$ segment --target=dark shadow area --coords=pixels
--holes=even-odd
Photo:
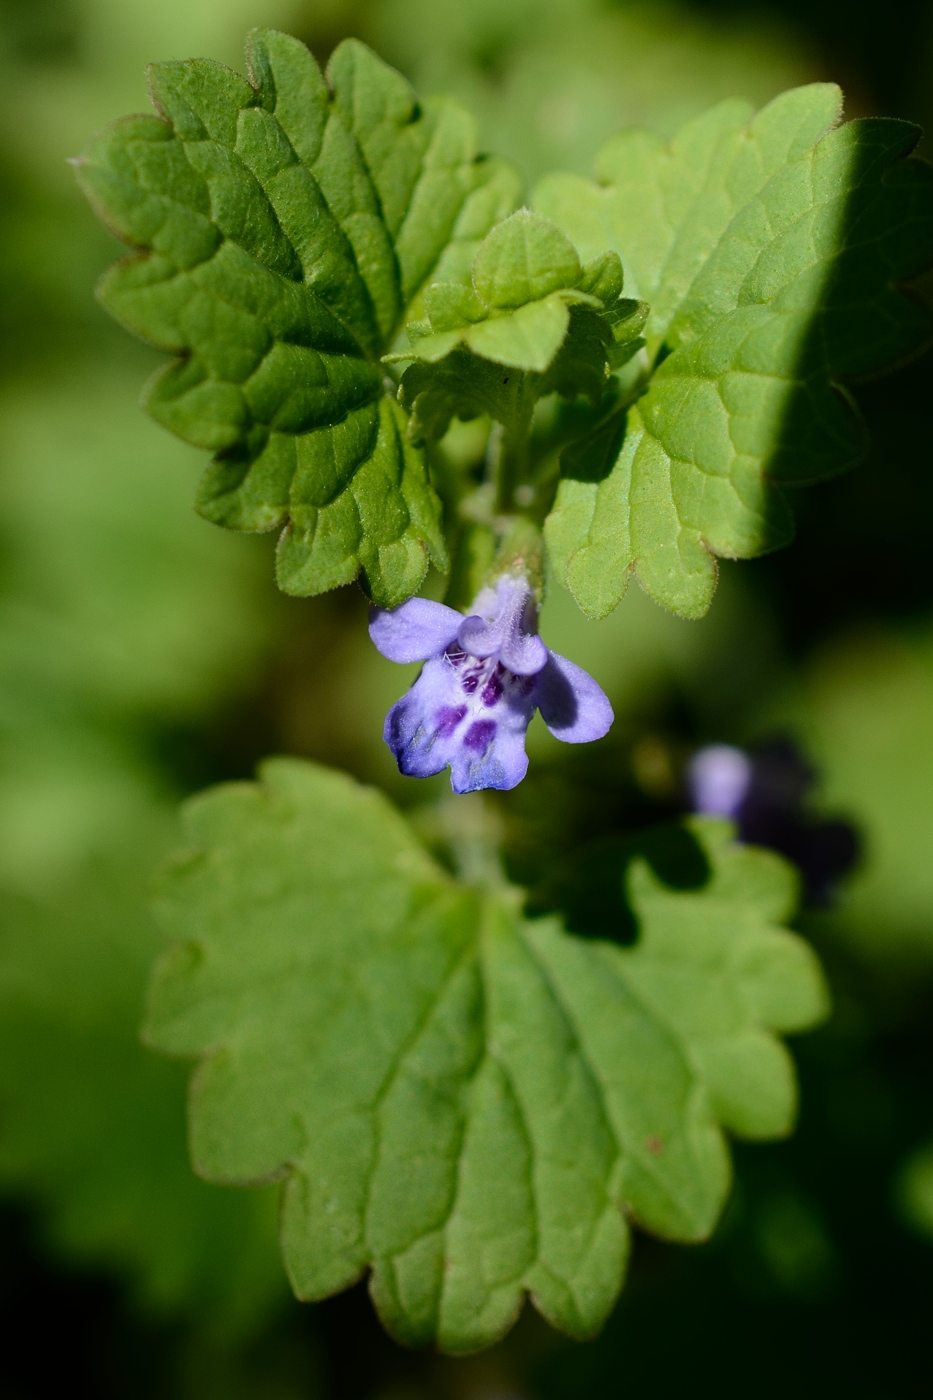
[[[818,209],[821,240],[828,238],[834,217],[839,219],[834,235],[835,253],[800,350],[795,371],[796,386],[785,407],[778,448],[766,465],[767,476],[787,488],[826,479],[851,467],[868,449],[864,426],[841,385],[851,385],[900,364],[924,350],[933,338],[933,310],[919,297],[899,288],[925,271],[926,250],[933,225],[933,166],[911,155],[917,140],[916,130],[902,123],[866,118],[821,138],[824,146],[832,151],[833,170],[850,188],[843,211],[836,211],[832,203]]]
[[[570,931],[586,936],[609,938],[616,942],[630,945],[637,940],[638,925],[626,895],[626,878],[629,867],[636,860],[645,860],[657,878],[671,889],[679,891],[700,890],[707,882],[711,873],[707,857],[692,832],[683,825],[668,823],[628,836],[605,836],[588,843],[567,860],[563,870],[552,885],[551,894]]]
[[[933,476],[930,446],[930,403],[933,398],[933,356],[929,353],[891,378],[859,387],[858,397],[870,438],[869,456],[853,470],[832,483],[792,493],[798,535],[792,547],[747,566],[778,617],[789,646],[797,655],[843,627],[886,618],[908,620],[925,614],[933,602],[933,571],[930,567],[929,523],[933,517]]]
[[[789,21],[815,48],[828,77],[845,85],[849,116],[879,112],[921,121],[929,114],[924,96],[930,55],[930,12],[925,0],[904,0],[887,13],[873,0],[768,0],[768,4],[750,6],[742,0],[693,0],[691,8],[724,21],[748,15],[750,10]]]
[[[105,1277],[57,1269],[44,1258],[35,1238],[30,1214],[7,1204],[0,1215],[0,1394],[4,1400],[41,1400],[65,1394],[95,1400],[149,1399],[166,1395],[166,1339],[161,1329],[142,1326],[128,1313],[117,1284]]]
[[[584,437],[565,448],[561,454],[561,475],[570,479],[590,483],[598,483],[608,477],[620,453],[625,436],[627,420],[627,410],[616,411],[598,424]]]
[[[749,752],[752,767],[749,790],[737,814],[737,827],[741,840],[777,851],[798,866],[807,898],[812,905],[830,905],[842,879],[854,869],[861,857],[862,841],[855,824],[842,819],[825,819],[814,816],[807,808],[818,774],[790,737],[777,736],[753,747]]]

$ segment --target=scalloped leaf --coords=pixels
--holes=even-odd
[[[699,1240],[711,1232],[729,1187],[729,1159],[722,1128],[760,1139],[789,1132],[796,1107],[793,1064],[774,1032],[805,1029],[825,1013],[825,992],[816,960],[803,941],[779,926],[793,907],[796,885],[790,869],[772,854],[736,846],[721,822],[690,825],[712,871],[704,888],[670,891],[641,863],[630,871],[630,893],[641,934],[633,948],[568,936],[555,919],[523,919],[520,891],[462,885],[436,866],[386,799],[337,773],[293,759],[267,762],[260,784],[224,785],[188,806],[189,849],[170,874],[161,909],[166,928],[177,940],[156,969],[146,1033],[152,1046],[203,1060],[192,1083],[191,1142],[197,1171],[216,1182],[256,1182],[286,1175],[282,1235],[286,1264],[297,1296],[313,1300],[346,1288],[366,1272],[382,1321],[399,1340],[462,1352],[490,1344],[512,1325],[526,1291],[552,1324],[581,1339],[597,1332],[621,1288],[628,1250],[627,1215],[667,1239]]]
[[[277,578],[284,591],[305,596],[348,583],[361,572],[370,595],[383,606],[394,607],[418,589],[430,561],[447,568],[439,507],[420,452],[405,439],[405,419],[387,391],[380,362],[429,279],[457,276],[491,226],[517,203],[517,178],[503,163],[476,158],[473,119],[454,102],[442,98],[419,104],[405,80],[356,40],[339,45],[324,77],[304,44],[272,30],[256,30],[248,42],[249,81],[210,59],[165,63],[150,68],[151,91],[159,116],[131,116],[104,130],[77,162],[79,181],[100,216],[138,254],[113,267],[101,282],[100,299],[115,317],[142,338],[178,357],[150,382],[145,404],[154,417],[187,441],[217,453],[197,493],[197,507],[208,519],[237,530],[260,531],[284,527],[277,558]]]
[[[780,488],[827,478],[851,466],[863,452],[863,429],[843,384],[894,365],[929,343],[933,330],[932,312],[897,286],[933,264],[933,169],[910,155],[920,132],[905,122],[873,119],[838,125],[842,96],[834,85],[818,84],[786,92],[753,117],[747,103],[727,101],[684,127],[670,144],[646,132],[625,131],[606,146],[598,159],[598,182],[562,174],[545,178],[535,194],[534,206],[564,230],[585,258],[610,247],[622,257],[628,290],[649,302],[647,389],[635,406],[598,426],[589,444],[569,452],[547,537],[558,574],[590,616],[603,617],[621,600],[631,571],[654,599],[684,616],[699,617],[708,608],[716,582],[716,556],[747,559],[788,543],[793,520]]]

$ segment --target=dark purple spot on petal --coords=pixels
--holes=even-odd
[[[495,705],[501,697],[503,692],[503,684],[498,674],[494,674],[489,680],[483,689],[481,697],[484,705],[491,707]]]
[[[475,672],[469,672],[462,678],[461,685],[464,692],[471,696],[476,691],[479,678]]]
[[[467,712],[466,706],[444,706],[435,715],[436,732],[438,737],[446,738],[452,734]]]
[[[479,753],[484,752],[494,737],[496,729],[496,722],[489,720],[481,720],[473,723],[466,732],[463,741],[465,747]]]

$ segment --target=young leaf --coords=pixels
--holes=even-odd
[[[629,130],[609,143],[598,158],[598,183],[568,175],[548,176],[537,189],[534,206],[565,231],[585,258],[611,247],[623,260],[627,287],[652,305],[646,331],[651,378],[637,405],[597,430],[589,451],[578,448],[568,459],[547,537],[558,572],[587,614],[603,617],[621,600],[631,570],[653,598],[685,616],[700,617],[709,605],[716,579],[715,557],[750,558],[789,541],[792,519],[780,488],[829,477],[852,464],[863,450],[863,430],[843,384],[890,367],[927,344],[933,331],[931,312],[897,286],[933,263],[933,170],[910,156],[919,132],[906,122],[870,119],[838,125],[842,95],[833,85],[814,85],[782,94],[754,117],[744,102],[726,102],[684,127],[670,145],[647,133]]]
[[[535,401],[555,391],[571,399],[582,393],[598,404],[605,390],[609,369],[625,363],[643,345],[640,335],[648,310],[644,304],[622,297],[623,273],[617,254],[605,252],[583,267],[574,247],[554,225],[524,209],[496,225],[476,251],[469,283],[435,283],[423,295],[427,319],[407,325],[410,347],[386,358],[412,362],[403,376],[399,398],[412,412],[411,436],[416,440],[443,437],[453,415],[466,419],[486,413],[514,434],[526,435]]]
[[[114,316],[141,337],[179,357],[150,383],[145,404],[156,418],[191,443],[217,452],[198,493],[198,508],[209,520],[250,532],[284,527],[277,558],[278,583],[287,593],[312,594],[349,582],[362,570],[370,595],[383,606],[396,606],[418,588],[430,560],[447,567],[438,506],[420,453],[406,441],[404,416],[387,392],[379,363],[427,280],[457,275],[489,228],[516,204],[516,180],[508,167],[475,157],[473,123],[463,109],[445,98],[419,105],[405,81],[356,40],[338,46],[324,78],[304,45],[273,30],[257,30],[249,37],[249,81],[207,59],[159,64],[150,69],[151,93],[160,116],[127,117],[96,137],[77,164],[79,181],[103,220],[138,253],[106,274],[99,295]]]
[[[517,890],[461,885],[436,866],[386,799],[329,770],[287,759],[266,764],[261,783],[224,786],[197,799],[187,810],[192,847],[170,874],[161,912],[176,940],[155,973],[146,1036],[156,1048],[203,1058],[191,1088],[192,1152],[199,1173],[219,1182],[259,1182],[286,1175],[282,1238],[287,1267],[298,1297],[314,1300],[347,1287],[370,1268],[372,1297],[388,1329],[401,1340],[461,1352],[490,1344],[514,1322],[526,1290],[551,1323],[581,1339],[597,1331],[621,1287],[628,1248],[627,1215],[668,1239],[697,1240],[709,1235],[728,1189],[729,1163],[722,1128],[762,1139],[791,1129],[795,1094],[791,1060],[773,1032],[802,1029],[824,1013],[824,991],[815,958],[801,941],[778,926],[793,906],[795,880],[776,856],[731,845],[725,824],[694,825],[713,872],[704,889],[675,894],[637,864],[629,885],[642,936],[633,948],[569,937],[554,919],[526,921]]]

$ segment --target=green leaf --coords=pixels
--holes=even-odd
[[[569,937],[554,919],[525,920],[519,891],[461,885],[434,864],[386,799],[337,773],[295,760],[266,763],[260,783],[225,786],[196,799],[187,810],[191,847],[170,874],[162,905],[165,927],[177,940],[157,968],[146,1032],[148,1042],[170,1053],[203,1057],[192,1086],[190,1141],[197,1170],[216,1182],[259,1182],[286,1175],[282,1235],[287,1268],[298,1297],[316,1299],[346,1288],[370,1268],[372,1296],[387,1327],[399,1340],[460,1352],[490,1344],[515,1321],[525,1290],[552,1324],[582,1339],[599,1329],[622,1284],[628,1250],[627,1215],[667,1239],[698,1240],[710,1234],[729,1187],[729,1162],[722,1127],[758,1139],[789,1132],[796,1102],[792,1062],[773,1032],[806,1028],[824,1013],[826,993],[807,945],[779,926],[794,905],[795,878],[776,856],[735,846],[724,823],[693,824],[713,873],[700,891],[669,891],[640,863],[630,871],[630,893],[642,936],[633,948]]]
[[[782,94],[754,117],[744,102],[726,102],[684,127],[670,145],[645,132],[625,131],[605,147],[598,161],[598,183],[565,174],[547,177],[538,188],[534,205],[570,237],[584,258],[609,247],[623,259],[627,287],[652,305],[647,327],[647,392],[627,414],[597,429],[592,455],[578,451],[568,460],[547,536],[558,573],[588,614],[602,617],[621,600],[631,570],[653,598],[687,617],[703,615],[717,581],[715,556],[747,559],[790,540],[792,518],[780,488],[827,478],[851,465],[863,451],[863,431],[844,384],[896,364],[929,342],[933,329],[931,312],[897,285],[933,263],[933,170],[910,156],[919,132],[908,123],[870,119],[837,125],[842,97],[833,85],[813,85]],[[606,438],[622,440],[607,462]]]
[[[536,400],[557,391],[570,400],[582,393],[598,404],[604,393],[610,369],[632,357],[643,343],[639,336],[649,309],[642,303],[622,297],[623,273],[617,254],[604,253],[583,266],[573,245],[549,222],[523,208],[497,225],[477,249],[469,283],[435,283],[424,292],[425,321],[408,324],[409,347],[386,358],[412,362],[403,377],[399,397],[412,414],[410,434],[415,441],[441,438],[454,415],[466,419],[486,413],[517,436],[525,436]]]
[[[262,1324],[287,1295],[276,1245],[277,1192],[241,1193],[209,1187],[191,1174],[186,1149],[184,1068],[155,1056],[139,1045],[138,1028],[147,970],[159,938],[143,905],[153,863],[174,834],[172,814],[137,790],[135,808],[124,812],[121,834],[64,880],[46,880],[42,895],[0,893],[0,1191],[33,1207],[46,1248],[67,1262],[106,1270],[129,1282],[139,1302],[158,1315],[193,1315],[220,1333],[238,1336]],[[108,775],[100,763],[97,781],[105,797]]]
[[[555,226],[523,209],[511,217],[489,235],[477,251],[473,265],[473,282],[476,293],[488,307],[509,310],[546,297],[551,293],[575,285],[580,278],[580,262],[575,249]]]
[[[380,363],[427,280],[456,274],[495,221],[515,206],[516,181],[508,167],[475,157],[473,121],[457,104],[442,98],[419,105],[407,83],[356,40],[339,45],[324,78],[304,45],[272,30],[256,30],[248,41],[249,81],[208,59],[158,64],[149,73],[157,116],[128,117],[105,130],[78,161],[78,180],[104,221],[138,252],[106,274],[99,292],[110,313],[145,340],[178,356],[149,386],[145,402],[152,415],[187,441],[218,453],[198,493],[198,510],[212,521],[244,531],[284,528],[277,560],[278,583],[287,593],[314,594],[353,580],[360,571],[374,600],[394,607],[419,587],[430,560],[447,567],[437,502],[420,453],[405,441],[403,416],[387,395]]]

